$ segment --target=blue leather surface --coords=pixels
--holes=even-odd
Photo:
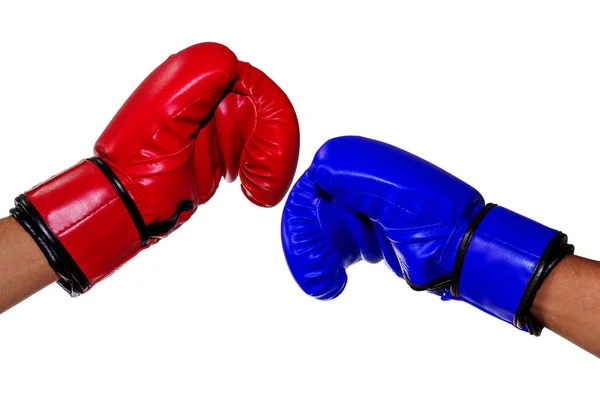
[[[558,232],[504,208],[497,206],[490,211],[479,226],[472,239],[464,261],[459,286],[459,295],[475,305],[508,322],[512,323],[527,284],[548,244]]]
[[[337,297],[345,287],[347,280],[345,268],[363,259],[374,264],[382,260],[381,251],[371,224],[341,210],[333,204],[331,200],[323,197],[323,194],[305,172],[295,185],[288,197],[283,213],[281,231],[284,252],[291,272],[299,286],[309,295],[325,300]]]
[[[440,281],[444,289],[435,288],[435,292],[448,299],[447,289],[461,241],[470,223],[485,204],[482,196],[474,188],[438,167],[412,154],[383,142],[356,136],[346,136],[329,140],[318,151],[311,165],[294,186],[285,205],[282,220],[282,244],[289,268],[297,282],[306,293],[321,299],[329,299],[339,296],[347,282],[345,268],[363,259],[377,263],[383,258],[392,270],[419,290]],[[458,294],[465,301],[508,322],[512,322],[526,285],[541,255],[556,231],[500,207],[494,207],[483,219],[473,236],[464,260]]]

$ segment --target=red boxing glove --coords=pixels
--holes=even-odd
[[[276,205],[287,192],[296,168],[299,148],[299,128],[294,110],[285,93],[263,73],[250,65],[239,61],[227,47],[214,43],[202,43],[190,47],[170,57],[144,80],[120,109],[94,146],[95,155],[17,197],[11,213],[35,240],[60,278],[58,283],[73,296],[83,293],[107,276],[140,251],[168,235],[189,219],[197,207],[212,198],[222,176],[230,183],[240,173],[243,193],[254,203],[266,207]]]

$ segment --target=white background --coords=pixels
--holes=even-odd
[[[597,141],[600,125],[600,11],[597,2],[514,1],[326,2],[195,1],[191,2],[84,2],[0,2],[0,206],[6,216],[16,194],[91,154],[94,141],[128,95],[150,71],[172,53],[199,41],[219,41],[270,75],[289,94],[301,123],[302,142],[298,176],[308,165],[317,148],[327,139],[341,134],[359,134],[387,141],[428,159],[478,188],[488,199],[568,233],[579,255],[600,259],[597,228],[600,224]],[[413,292],[383,264],[351,267],[348,288],[335,302],[320,302],[307,297],[297,288],[286,267],[278,236],[282,205],[266,211],[247,203],[236,184],[226,185],[176,234],[140,255],[86,295],[72,300],[56,284],[0,316],[0,399],[170,399],[240,399],[545,398],[549,396],[598,398],[599,360],[548,331],[535,339],[460,302],[441,302],[436,296]]]

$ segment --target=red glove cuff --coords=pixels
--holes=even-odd
[[[53,177],[17,198],[11,213],[34,239],[42,250],[51,265],[60,277],[59,284],[74,297],[88,290],[96,283],[113,272],[141,249],[143,239],[148,245],[148,239],[141,238],[141,233],[145,227],[138,210],[126,191],[122,187],[122,194],[102,168],[104,165],[112,175],[110,168],[99,159],[83,160],[71,168]],[[121,185],[114,175],[117,185]],[[130,203],[127,208],[127,198]]]

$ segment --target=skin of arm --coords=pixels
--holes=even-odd
[[[45,257],[32,238],[25,231],[15,219],[11,217],[0,219],[0,314],[47,286],[56,281],[58,277],[48,263]]]
[[[546,327],[566,339],[600,358],[600,262],[576,256],[567,256],[559,263],[546,279],[536,296],[531,310],[534,316]]]
[[[537,294],[532,307],[532,313],[547,328],[598,357],[600,357],[600,262],[576,256],[566,256],[546,279]],[[57,276],[34,241],[11,216],[0,220],[0,314],[57,280]]]

